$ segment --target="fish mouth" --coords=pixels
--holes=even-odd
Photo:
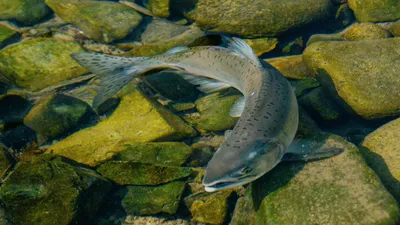
[[[233,188],[249,183],[257,178],[255,177],[257,176],[249,176],[245,178],[247,179],[241,180],[228,181],[214,182],[210,184],[203,184],[206,192],[213,192],[224,189]]]

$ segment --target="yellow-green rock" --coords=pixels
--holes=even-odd
[[[365,138],[360,147],[360,151],[368,164],[378,175],[389,192],[395,197],[398,202],[400,202],[400,140],[398,136],[400,129],[400,119],[397,119],[382,126]]]
[[[157,185],[180,179],[189,176],[193,171],[189,168],[181,167],[163,166],[141,163],[125,161],[116,161],[112,160],[100,165],[97,169],[98,172],[108,179],[109,179],[120,185]]]
[[[373,23],[357,23],[352,25],[340,34],[346,40],[353,41],[362,40],[366,40],[383,39],[391,37],[391,34],[386,30],[380,26]]]
[[[91,119],[95,119],[95,113],[88,104],[78,99],[68,96],[57,94],[58,95],[49,96],[42,99],[34,105],[34,106],[24,118],[24,124],[41,135],[51,139],[73,131],[83,124],[87,124]]]
[[[293,28],[301,26],[327,17],[331,12],[333,4],[330,0],[300,0],[296,1],[290,0],[283,0],[279,1],[273,0],[228,0],[224,1],[206,0],[198,0],[194,9],[184,15],[189,19],[192,20],[203,29],[215,32],[219,32],[235,34],[245,37],[253,38],[269,36],[275,36],[283,33]]]
[[[46,0],[46,4],[55,11],[56,14],[60,16],[63,20],[76,26],[83,31],[85,35],[99,42],[109,43],[124,38],[140,23],[142,19],[141,15],[134,10],[124,5],[112,2],[90,1],[84,1],[82,2],[70,0]]]
[[[389,31],[393,34],[392,35],[397,37],[400,36],[400,20],[399,20],[395,22],[389,27]]]
[[[256,39],[244,39],[244,40],[252,49],[254,53],[258,56],[271,51],[275,48],[278,43],[278,39],[276,38],[258,38]]]
[[[4,42],[8,39],[14,36],[17,32],[3,25],[0,25],[0,48],[1,48]]]
[[[83,51],[80,45],[73,41],[68,41],[51,38],[39,38],[37,39],[32,39],[8,46],[0,51],[0,72],[12,82],[18,86],[33,91],[37,91],[55,83],[76,77],[77,77],[87,72],[85,68],[81,67],[77,62],[70,57],[70,54]]]
[[[214,224],[218,225],[223,223],[226,219],[228,214],[228,200],[232,193],[232,190],[223,191],[212,193],[200,192],[202,193],[194,194],[189,196],[184,199],[185,203],[189,210],[192,216],[193,221],[203,223],[210,224]]]
[[[371,40],[344,42],[317,42],[307,47],[303,54],[303,59],[307,66],[323,87],[327,91],[334,97],[335,101],[339,103],[348,110],[353,111],[364,118],[371,119],[400,114],[400,98],[398,98],[400,91],[400,78],[397,73],[400,69],[400,38],[388,38],[390,39]]]
[[[170,14],[169,10],[170,6],[170,0],[149,0],[148,3],[147,7],[155,16],[162,17],[168,17]]]
[[[274,67],[286,77],[288,78],[297,79],[305,79],[311,77],[311,75],[303,61],[302,56],[300,55],[296,55],[292,56],[289,56],[281,57],[266,59],[265,61],[270,64]]]
[[[379,22],[392,21],[396,20],[400,18],[400,8],[398,0],[348,0],[348,3],[351,9],[353,10],[356,17],[359,22]]]
[[[122,206],[127,214],[136,215],[151,215],[161,213],[175,214],[179,206],[180,200],[182,195],[185,188],[185,182],[178,181],[174,181],[163,185],[157,186],[126,186],[127,192],[124,196],[122,202]]]
[[[31,25],[38,22],[46,17],[51,12],[45,3],[45,0],[0,0],[0,20],[5,20],[14,19],[21,23],[25,25]]]
[[[378,177],[367,165],[354,145],[345,141],[340,136],[325,134],[319,134],[314,140],[323,148],[344,148],[344,152],[337,156],[331,158],[309,162],[294,162],[282,163],[262,177],[251,184],[245,196],[247,203],[242,203],[237,206],[242,208],[236,209],[233,218],[240,218],[246,221],[231,222],[232,225],[244,224],[248,225],[269,224],[322,224],[326,225],[333,224],[362,224],[369,225],[381,224],[394,225],[400,220],[400,212],[396,201],[386,190]],[[312,147],[306,144],[307,148]]]
[[[174,166],[179,166],[185,163],[188,157],[191,155],[192,151],[190,147],[183,143],[179,142],[155,142],[153,143],[127,143],[123,145],[124,150],[116,154],[114,158],[116,160],[137,162],[153,164],[157,165]]]
[[[200,130],[213,131],[219,131],[229,129],[234,127],[238,119],[230,116],[229,113],[230,110],[235,101],[240,98],[241,94],[227,94],[227,92],[218,92],[202,97],[196,101],[196,107],[200,114],[200,119],[197,121],[196,128]]]
[[[0,144],[0,174],[5,174],[5,173],[9,168],[12,162],[10,158],[10,157],[6,151],[7,151],[6,147],[1,143]],[[1,177],[0,177],[1,179],[3,178]]]
[[[141,142],[175,140],[196,135],[195,130],[191,127],[183,122],[180,118],[156,103],[150,100],[135,89],[132,93],[123,97],[119,105],[110,117],[102,121],[95,126],[87,128],[75,133],[63,140],[50,146],[48,150],[55,153],[87,165],[94,166],[109,159],[116,153],[122,151],[121,144],[128,142]]]
[[[14,225],[55,225],[53,224],[66,225],[75,223],[80,224],[89,224],[94,217],[95,219],[95,214],[111,187],[111,183],[93,171],[86,169],[72,166],[57,158],[50,156],[36,158],[32,161],[23,161],[18,163],[14,169],[13,173],[4,182],[0,190],[0,196],[2,201],[5,205],[7,212]]]

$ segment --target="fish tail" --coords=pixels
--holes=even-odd
[[[131,57],[115,56],[91,52],[71,53],[71,57],[84,67],[99,77],[101,85],[93,102],[93,108],[97,108],[99,105],[112,96],[125,85],[137,76],[155,67],[146,62],[147,57]]]

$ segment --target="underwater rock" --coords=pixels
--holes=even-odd
[[[400,38],[390,38],[388,39],[372,40],[345,42],[317,42],[307,47],[303,54],[304,61],[325,90],[333,97],[335,101],[341,105],[347,110],[356,113],[366,119],[380,118],[388,116],[400,114],[400,98],[397,97],[400,95],[400,80],[397,71],[400,71],[400,52],[396,50],[400,47]]]
[[[24,125],[18,125],[16,127],[6,131],[3,135],[0,136],[0,140],[3,144],[12,149],[17,150],[22,150],[28,146],[33,142],[37,142],[37,138],[36,134],[33,130],[28,127]]]
[[[381,22],[392,21],[400,19],[400,8],[397,1],[389,0],[348,0],[348,3],[351,9],[353,10],[356,17],[359,22]]]
[[[65,21],[74,25],[83,31],[85,35],[99,42],[109,43],[126,37],[142,20],[142,16],[132,9],[124,5],[112,2],[100,2],[92,1],[82,2],[70,0],[46,0],[47,5],[53,9],[57,15],[58,15]]]
[[[155,16],[162,17],[168,17],[170,14],[169,10],[170,4],[170,0],[148,0],[148,4],[146,6]]]
[[[130,56],[152,56],[160,54],[179,46],[189,46],[199,38],[205,36],[205,32],[195,25],[187,26],[180,25],[163,19],[153,19],[150,24],[148,24],[145,30],[142,34],[140,38],[140,43],[122,43],[117,45],[118,47],[130,51],[125,55]]]
[[[281,57],[266,59],[265,61],[270,64],[274,67],[286,77],[288,78],[295,79],[305,79],[311,77],[311,75],[303,61],[302,56],[300,55],[296,55],[292,56],[289,56]]]
[[[223,223],[227,219],[228,211],[228,199],[232,196],[233,192],[232,190],[227,190],[211,193],[203,192],[191,195],[185,198],[184,199],[185,204],[189,209],[192,216],[192,220],[196,222],[204,223],[209,224],[214,224],[218,225]]]
[[[299,97],[306,93],[312,89],[316,88],[320,86],[319,82],[317,82],[315,78],[308,78],[306,79],[301,79],[289,80],[289,81],[291,85],[294,89],[296,97]]]
[[[344,113],[342,109],[332,100],[325,94],[321,87],[312,90],[304,96],[299,99],[298,101],[300,105],[307,109],[310,113],[314,114],[320,119],[324,121],[338,120],[342,117]]]
[[[81,67],[77,62],[70,57],[70,54],[83,51],[83,50],[75,41],[67,41],[50,38],[38,38],[24,41],[17,44],[6,47],[0,51],[0,72],[7,78],[18,86],[32,91],[36,91],[56,83],[79,76],[87,72],[86,68]]]
[[[255,39],[244,39],[244,43],[245,42],[251,47],[253,51],[257,56],[261,56],[263,54],[271,51],[275,48],[278,43],[278,39],[276,38],[259,38]]]
[[[400,35],[400,20],[399,20],[395,22],[389,27],[389,30],[393,36],[399,37]]]
[[[6,153],[7,150],[5,146],[0,142],[0,176],[2,176],[6,174],[4,173],[8,170],[12,163],[11,159],[8,153]],[[0,177],[0,179],[3,179],[3,177]],[[0,223],[1,225],[1,221]]]
[[[384,125],[368,135],[360,145],[360,151],[367,163],[378,175],[389,192],[395,197],[398,202],[400,202],[400,140],[398,136],[400,128],[400,119],[396,119]]]
[[[72,97],[59,94],[57,94],[40,99],[29,112],[24,119],[24,124],[33,130],[49,139],[52,139],[74,131],[80,127],[88,126],[92,120],[96,119],[97,115],[88,104],[78,99]]]
[[[200,114],[200,118],[197,123],[195,127],[199,130],[214,131],[219,131],[229,129],[234,127],[238,119],[233,117],[229,116],[229,112],[232,106],[242,95],[235,93],[232,94],[225,91],[219,92],[208,95],[201,98],[196,101],[196,107]]]
[[[300,138],[305,136],[309,136],[317,132],[321,132],[321,130],[317,124],[309,114],[300,106],[299,107],[299,118],[298,129],[296,135],[296,136],[300,136]]]
[[[121,146],[125,149],[115,155],[114,160],[137,162],[152,164],[156,165],[175,166],[180,166],[185,163],[187,159],[191,156],[192,150],[190,147],[183,143],[179,142],[156,142],[152,143],[126,143]]]
[[[17,32],[5,26],[0,24],[0,49],[3,45],[3,43],[15,35]]]
[[[4,109],[0,111],[0,124],[3,124],[5,130],[8,127],[13,127],[17,125],[18,124],[22,124],[22,122],[24,118],[32,107],[31,103],[27,100],[17,95],[3,95],[5,96],[0,96],[0,109]]]
[[[188,110],[193,109],[195,108],[195,104],[193,103],[181,103],[177,102],[179,103],[175,103],[171,105],[172,109],[176,112],[180,112]]]
[[[156,214],[161,213],[175,214],[178,208],[180,201],[182,195],[185,188],[185,182],[178,181],[174,181],[169,183],[158,186],[128,186],[125,188],[129,191],[124,195],[122,202],[122,206],[127,214],[138,215],[152,215]]]
[[[184,15],[189,19],[192,20],[199,26],[204,29],[209,31],[226,33],[239,35],[243,37],[253,38],[269,36],[276,36],[289,30],[295,28],[308,24],[312,22],[325,19],[333,12],[333,5],[331,0],[300,0],[296,1],[290,0],[277,1],[273,0],[231,0],[225,1],[203,0],[198,0],[194,9]]]
[[[51,13],[51,11],[46,5],[44,0],[0,0],[0,20],[7,20],[14,19],[24,25],[31,25],[36,23],[43,19]]]
[[[93,171],[83,168],[75,167],[68,164],[57,158],[48,155],[29,161],[23,161],[18,163],[13,172],[3,184],[0,191],[0,196],[6,207],[7,212],[15,225],[38,224],[42,225],[65,224],[88,224],[93,219],[95,214],[107,193],[111,187],[111,183],[98,175]]]
[[[386,30],[380,26],[373,23],[357,23],[352,25],[346,29],[342,32],[341,31],[341,36],[346,40],[351,41],[366,40],[383,39],[391,37],[391,34]]]
[[[129,142],[141,142],[178,140],[182,138],[196,136],[196,131],[177,116],[172,113],[158,104],[150,100],[135,89],[132,93],[123,97],[119,105],[111,116],[92,127],[87,128],[75,133],[63,140],[50,146],[48,151],[69,158],[86,165],[95,166],[111,158],[116,153],[122,151],[121,144]]]
[[[325,134],[312,137],[309,144],[316,144],[323,148],[345,148],[344,152],[337,156],[327,159],[314,161],[306,163],[300,162],[281,163],[271,171],[251,184],[247,190],[244,201],[237,205],[240,209],[235,209],[234,221],[230,222],[232,225],[281,224],[387,224],[396,224],[400,216],[400,212],[395,200],[386,190],[375,173],[365,163],[357,148],[352,144],[345,141],[340,136]],[[310,147],[305,141],[306,148]]]
[[[116,161],[112,160],[106,162],[98,167],[97,170],[100,173],[105,177],[113,181],[118,184],[123,185],[157,185],[180,179],[189,176],[192,172],[191,168],[180,167],[164,166],[141,163],[125,161]]]

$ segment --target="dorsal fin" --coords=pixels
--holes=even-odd
[[[223,40],[228,43],[228,48],[237,53],[244,56],[250,60],[258,64],[260,64],[259,59],[254,53],[251,47],[245,42],[242,39],[234,37],[230,38],[225,36],[223,36]]]

